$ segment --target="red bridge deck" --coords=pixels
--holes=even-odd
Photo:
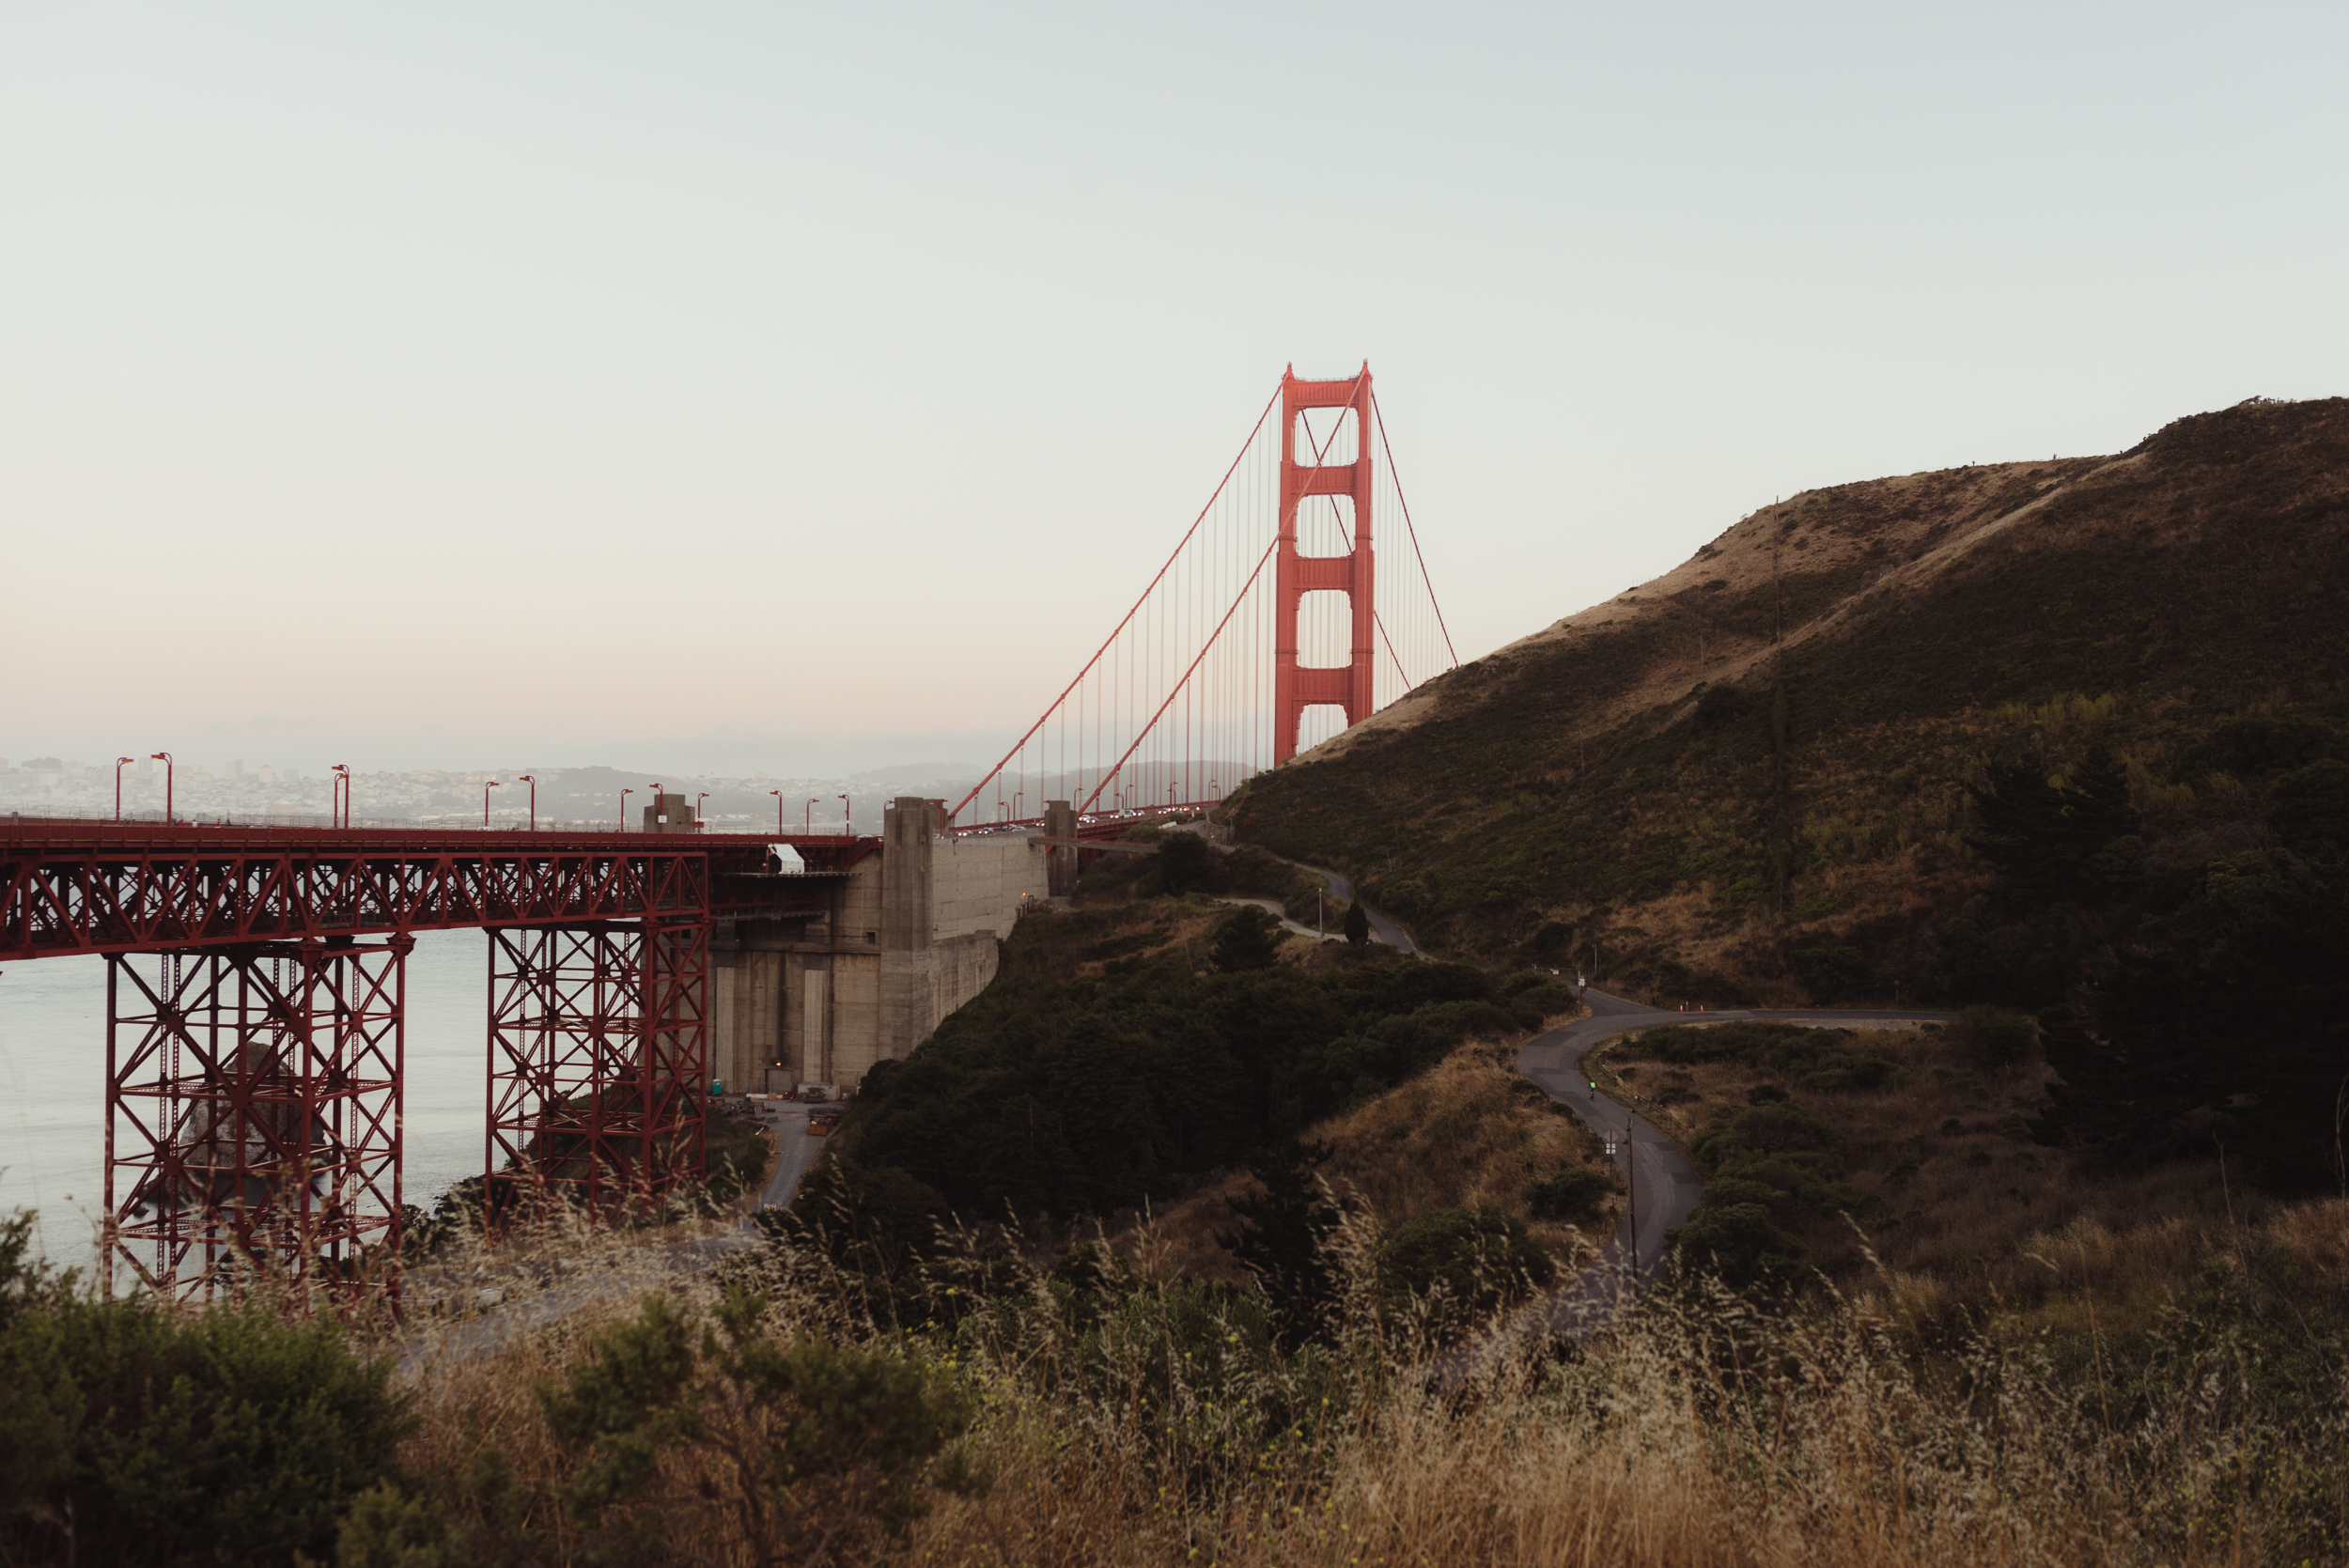
[[[0,960],[475,926],[544,924],[610,920],[773,917],[821,914],[826,883],[847,873],[879,844],[869,836],[299,828],[77,821],[0,818]],[[767,869],[770,845],[794,846],[807,870],[786,874]]]

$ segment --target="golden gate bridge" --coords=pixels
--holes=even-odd
[[[714,1032],[723,1014],[745,1029],[743,1005],[713,1006],[713,931],[786,930],[847,958],[861,936],[879,967],[930,943],[932,846],[1026,828],[1055,893],[1070,884],[1082,842],[1114,839],[1137,817],[1197,813],[1456,662],[1365,365],[1352,378],[1311,381],[1286,371],[1210,497],[1131,608],[980,784],[952,806],[916,801],[882,836],[708,833],[680,795],[645,808],[645,832],[353,826],[342,802],[334,827],[14,818],[0,822],[0,962],[84,954],[107,959],[105,1288],[120,1271],[166,1295],[238,1290],[262,1271],[346,1298],[398,1293],[407,960],[417,932],[474,926],[491,933],[486,1164],[491,1197],[528,1179],[596,1214],[656,1208],[701,1174]],[[1377,572],[1374,540],[1390,519],[1402,523],[1400,571]],[[920,874],[867,876],[893,854]]]
[[[1318,381],[1285,373],[1212,494],[1140,597],[1062,692],[950,814],[957,827],[1043,821],[1033,809],[1050,796],[1070,800],[1081,815],[1208,808],[1247,777],[1337,733],[1457,662],[1403,491],[1367,364],[1354,377]],[[1399,571],[1378,572],[1375,533],[1390,520],[1400,524]]]

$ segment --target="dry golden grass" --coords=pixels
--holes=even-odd
[[[1898,1279],[1802,1315],[1770,1312],[1711,1292],[1656,1301],[1578,1351],[1537,1350],[1466,1389],[1430,1393],[1361,1303],[1370,1231],[1356,1225],[1341,1240],[1352,1314],[1334,1347],[1296,1360],[1218,1361],[1178,1332],[1165,1286],[1133,1285],[1085,1329],[1039,1275],[1010,1282],[960,1323],[908,1338],[882,1334],[843,1309],[817,1259],[781,1252],[766,1260],[770,1333],[880,1343],[978,1391],[980,1415],[961,1452],[987,1483],[972,1494],[940,1492],[888,1560],[956,1565],[1620,1564],[1899,1568],[1904,1565],[2341,1561],[2343,1526],[2339,1410],[2293,1436],[2247,1423],[2223,1390],[2242,1369],[2218,1349],[2176,1369],[2173,1399],[2142,1421],[2106,1421],[2015,1332],[1974,1338],[1954,1356],[1917,1359],[1900,1349],[1889,1312]],[[539,1498],[540,1525],[561,1536],[550,1498],[578,1460],[547,1436],[532,1386],[562,1375],[634,1303],[618,1290],[490,1356],[429,1358],[403,1464],[428,1488],[494,1447]],[[650,1561],[753,1561],[689,1450],[677,1449],[635,1505],[659,1524]],[[2349,1204],[2282,1209],[2246,1242],[2282,1250],[2324,1289],[2349,1281]],[[2068,1240],[2092,1258],[2125,1250],[2116,1239],[2076,1227]],[[666,1287],[706,1309],[715,1285],[687,1279]],[[541,1554],[548,1563],[586,1561],[584,1550]]]
[[[1883,1030],[1859,1042],[1902,1062],[1903,1079],[1878,1094],[1796,1095],[1845,1128],[1852,1186],[1903,1208],[1870,1224],[1875,1251],[1825,1222],[1809,1237],[1835,1288],[1769,1308],[1702,1287],[1661,1294],[1580,1346],[1535,1341],[1448,1389],[1421,1376],[1430,1350],[1377,1312],[1371,1260],[1383,1229],[1431,1210],[1487,1203],[1518,1211],[1531,1177],[1589,1155],[1577,1127],[1526,1094],[1504,1046],[1469,1044],[1424,1076],[1312,1130],[1334,1149],[1324,1174],[1355,1200],[1333,1243],[1346,1306],[1333,1342],[1287,1358],[1272,1351],[1237,1294],[1201,1294],[1202,1277],[1235,1278],[1210,1233],[1229,1221],[1214,1188],[1114,1238],[1134,1270],[1083,1305],[1035,1259],[995,1258],[985,1293],[876,1323],[871,1300],[814,1252],[779,1247],[697,1270],[675,1244],[561,1229],[445,1263],[396,1343],[419,1421],[400,1457],[414,1488],[476,1512],[457,1480],[486,1451],[504,1456],[537,1533],[533,1562],[586,1563],[596,1548],[560,1498],[583,1458],[550,1436],[536,1390],[564,1377],[652,1292],[707,1314],[729,1280],[768,1293],[767,1333],[878,1348],[976,1392],[978,1418],[954,1455],[985,1482],[970,1492],[939,1485],[901,1542],[869,1535],[825,1560],[984,1565],[1719,1564],[1728,1568],[2349,1561],[2349,1354],[2312,1328],[2310,1361],[2341,1386],[2286,1423],[2252,1399],[2259,1353],[2229,1333],[2183,1338],[2140,1366],[2137,1405],[2116,1410],[2106,1382],[2120,1335],[2165,1331],[2190,1281],[2247,1256],[2316,1302],[2349,1302],[2349,1203],[2229,1203],[2214,1166],[2123,1175],[2080,1172],[2001,1129],[2040,1090],[2036,1072],[1985,1076],[1964,1064],[1937,1032]],[[756,1563],[707,1451],[677,1445],[633,1501],[657,1562]],[[1769,1075],[1703,1064],[1674,1074],[1694,1098],[1641,1111],[1682,1137]],[[1652,1098],[1668,1068],[1616,1052],[1597,1060],[1619,1089]],[[2002,1196],[2028,1160],[2038,1183],[2025,1203]],[[2048,1346],[2094,1346],[2089,1372]]]

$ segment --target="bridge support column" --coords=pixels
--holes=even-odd
[[[110,1295],[123,1268],[157,1293],[188,1298],[247,1289],[266,1275],[300,1290],[324,1290],[348,1305],[378,1291],[397,1304],[401,1218],[400,1178],[405,959],[413,939],[399,936],[376,944],[310,939],[109,957],[103,1289]]]
[[[1044,826],[1046,838],[1060,841],[1047,848],[1048,891],[1051,897],[1073,895],[1080,875],[1079,849],[1074,846],[1078,834],[1078,815],[1068,800],[1046,801]]]
[[[1372,544],[1372,380],[1366,363],[1356,379],[1305,381],[1286,371],[1282,383],[1283,449],[1275,587],[1274,765],[1289,760],[1298,749],[1302,715],[1312,706],[1342,706],[1350,727],[1374,710],[1375,561]],[[1299,612],[1304,594],[1331,590],[1346,594],[1350,610],[1350,656],[1345,666],[1308,666],[1300,664]],[[1352,506],[1350,552],[1332,556],[1303,556],[1299,550],[1298,510],[1315,496],[1346,496]],[[1323,463],[1309,449],[1304,464],[1298,461],[1299,414],[1306,409],[1349,410],[1353,416],[1354,458],[1343,463]]]
[[[708,1064],[709,923],[700,918],[686,922],[490,928],[490,1121],[487,1142],[487,1222],[494,1229],[510,1222],[527,1203],[547,1200],[578,1205],[595,1219],[657,1212],[672,1195],[703,1175]]]

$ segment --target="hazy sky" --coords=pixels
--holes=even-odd
[[[1799,488],[1972,461],[2122,449],[2170,418],[2244,398],[2349,393],[2349,6],[2324,4],[1160,7],[14,4],[0,12],[0,755],[145,753],[369,768],[534,761],[789,771],[991,754],[1056,692],[1191,518],[1286,364],[1334,377],[1369,359],[1434,575],[1466,657],[1667,569],[1751,508]]]

